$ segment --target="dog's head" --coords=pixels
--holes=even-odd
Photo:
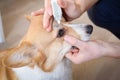
[[[75,37],[81,40],[88,41],[92,32],[92,27],[91,25],[81,24],[71,24],[63,22],[59,26],[55,24],[53,26],[54,29],[50,32],[47,32],[43,27],[42,21],[43,17],[42,15],[39,16],[27,16],[27,18],[30,22],[30,26],[27,33],[26,34],[23,39],[22,39],[20,44],[16,47],[11,49],[5,50],[0,52],[1,61],[1,65],[6,65],[7,67],[11,67],[15,68],[16,67],[20,67],[32,64],[32,63],[36,64],[42,69],[45,71],[49,71],[53,70],[58,63],[62,60],[63,60],[65,53],[67,53],[71,48],[73,46],[64,41],[63,37],[67,34]]]

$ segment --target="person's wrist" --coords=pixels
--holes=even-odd
[[[120,44],[118,43],[110,42],[108,43],[109,47],[109,55],[112,57],[119,58],[120,56],[119,52],[120,54]]]
[[[115,54],[115,50],[113,46],[113,45],[108,42],[106,42],[102,41],[102,45],[103,47],[102,48],[104,49],[102,49],[104,56],[111,57],[116,57],[118,55]]]
[[[98,46],[98,54],[102,57],[107,56],[111,56],[111,54],[109,54],[109,47],[107,43],[101,40],[96,40],[96,42]]]

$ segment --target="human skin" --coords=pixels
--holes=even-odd
[[[87,10],[97,2],[99,0],[57,0],[58,3],[60,7],[64,10],[65,14],[64,18],[70,21],[71,20],[75,19],[79,17]],[[44,0],[45,2],[45,4],[43,5],[45,5],[44,9],[41,9],[37,11],[33,12],[32,11],[32,15],[35,15],[36,16],[41,14],[42,12],[40,11],[44,11],[43,24],[44,28],[48,31],[51,31],[52,29],[53,16],[51,4],[51,0]]]
[[[74,49],[69,51],[65,56],[69,59],[74,63],[78,64],[94,59],[105,56],[108,56],[118,58],[120,57],[120,42],[116,43],[118,42],[106,42],[101,40],[97,40],[84,42],[77,39],[76,38],[69,35],[66,35],[64,38],[65,41],[72,45],[76,46],[79,49]],[[58,3],[61,8],[63,8],[64,11],[66,16],[64,16],[65,18],[66,19],[70,21],[71,20],[73,20],[79,17],[87,10],[91,7],[97,2],[99,1],[97,0],[57,0]],[[52,29],[53,16],[52,15],[52,10],[50,2],[52,0],[45,0],[45,8],[43,9],[37,10],[39,11],[31,12],[33,13],[31,14],[36,16],[42,14],[44,15],[43,19],[43,23],[44,27],[47,31],[51,31]]]
[[[72,45],[77,47],[79,50],[72,50],[67,53],[69,54],[65,54],[67,55],[65,56],[73,62],[77,64],[78,64],[94,59],[101,57],[107,56],[108,57],[112,57],[119,58],[120,56],[120,43],[118,42],[114,43],[116,42],[107,42],[99,40],[95,40],[91,41],[93,40],[87,42],[81,41],[69,35],[66,35],[64,38],[68,43]]]

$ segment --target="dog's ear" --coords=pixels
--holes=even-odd
[[[0,52],[2,58],[1,59],[2,63],[1,61],[1,65],[5,65],[5,66],[14,68],[19,67],[20,67],[30,64],[34,59],[35,62],[39,60],[39,63],[36,63],[40,65],[44,62],[45,58],[45,56],[43,56],[43,55],[40,51],[39,49],[38,49],[34,46],[29,43],[25,42],[24,42],[18,47],[14,48],[3,51]]]

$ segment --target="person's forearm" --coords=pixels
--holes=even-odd
[[[120,58],[120,42],[118,43],[110,43],[111,45],[111,47],[113,51],[111,51],[111,55],[114,57],[116,57]]]
[[[108,42],[110,43],[105,43],[104,50],[106,55],[111,57],[120,58],[120,42]]]
[[[76,0],[76,2],[80,7],[81,13],[83,13],[91,7],[100,0]]]

